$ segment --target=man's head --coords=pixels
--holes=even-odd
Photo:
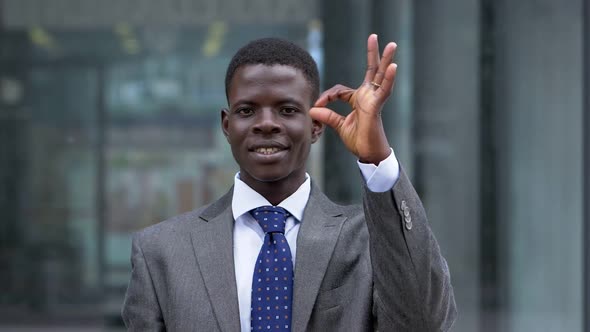
[[[231,147],[233,155],[240,167],[240,179],[267,198],[271,203],[276,204],[294,192],[305,181],[305,167],[311,144],[317,141],[323,131],[324,126],[310,117],[309,110],[317,98],[319,82],[317,68],[310,55],[304,50],[289,42],[277,39],[263,39],[252,42],[239,50],[229,65],[226,77],[226,90],[229,108],[222,110],[222,129]]]
[[[267,66],[280,65],[289,66],[300,70],[307,81],[311,90],[311,103],[315,102],[319,95],[319,74],[317,66],[315,62],[308,52],[295,44],[286,40],[275,38],[262,38],[250,42],[238,50],[231,60],[226,71],[225,83],[226,97],[230,97],[228,95],[232,79],[237,69],[243,66],[248,65],[262,64]]]

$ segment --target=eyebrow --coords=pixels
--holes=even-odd
[[[274,105],[293,104],[298,106],[303,108],[303,104],[297,100],[289,97],[278,100]],[[255,102],[250,100],[245,99],[241,99],[239,100],[238,100],[234,103],[232,103],[231,107],[233,107],[237,105],[250,105],[250,106],[254,105],[255,106],[259,104]]]
[[[245,100],[239,100],[231,104],[231,106],[238,105],[256,105],[257,103],[251,101]]]
[[[294,99],[290,98],[287,97],[287,98],[282,99],[277,102],[276,104],[294,104],[299,106],[303,106],[300,102]]]

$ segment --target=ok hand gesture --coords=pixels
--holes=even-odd
[[[368,37],[367,48],[367,68],[365,77],[363,82],[356,90],[342,85],[336,85],[322,93],[310,111],[311,118],[326,124],[335,129],[345,145],[361,162],[378,164],[390,155],[390,147],[382,125],[381,112],[383,106],[393,90],[397,66],[392,61],[397,45],[391,42],[386,45],[380,58],[377,35],[373,34]],[[341,100],[347,102],[353,110],[345,117],[326,107],[332,101]]]

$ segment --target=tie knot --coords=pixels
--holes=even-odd
[[[284,233],[285,229],[286,220],[289,215],[288,211],[280,207],[270,206],[263,206],[253,209],[250,213],[254,218],[260,225],[265,233],[271,233],[275,232]]]

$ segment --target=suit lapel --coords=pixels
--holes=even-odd
[[[203,211],[192,230],[191,237],[195,254],[218,324],[222,331],[240,331],[238,300],[233,257],[233,226],[234,222],[231,210],[231,200],[233,189],[226,195]]]
[[[294,286],[293,317],[292,321],[293,331],[304,331],[309,321],[319,289],[345,219],[335,206],[316,186],[312,184],[312,190],[305,211],[297,239],[297,251]]]

